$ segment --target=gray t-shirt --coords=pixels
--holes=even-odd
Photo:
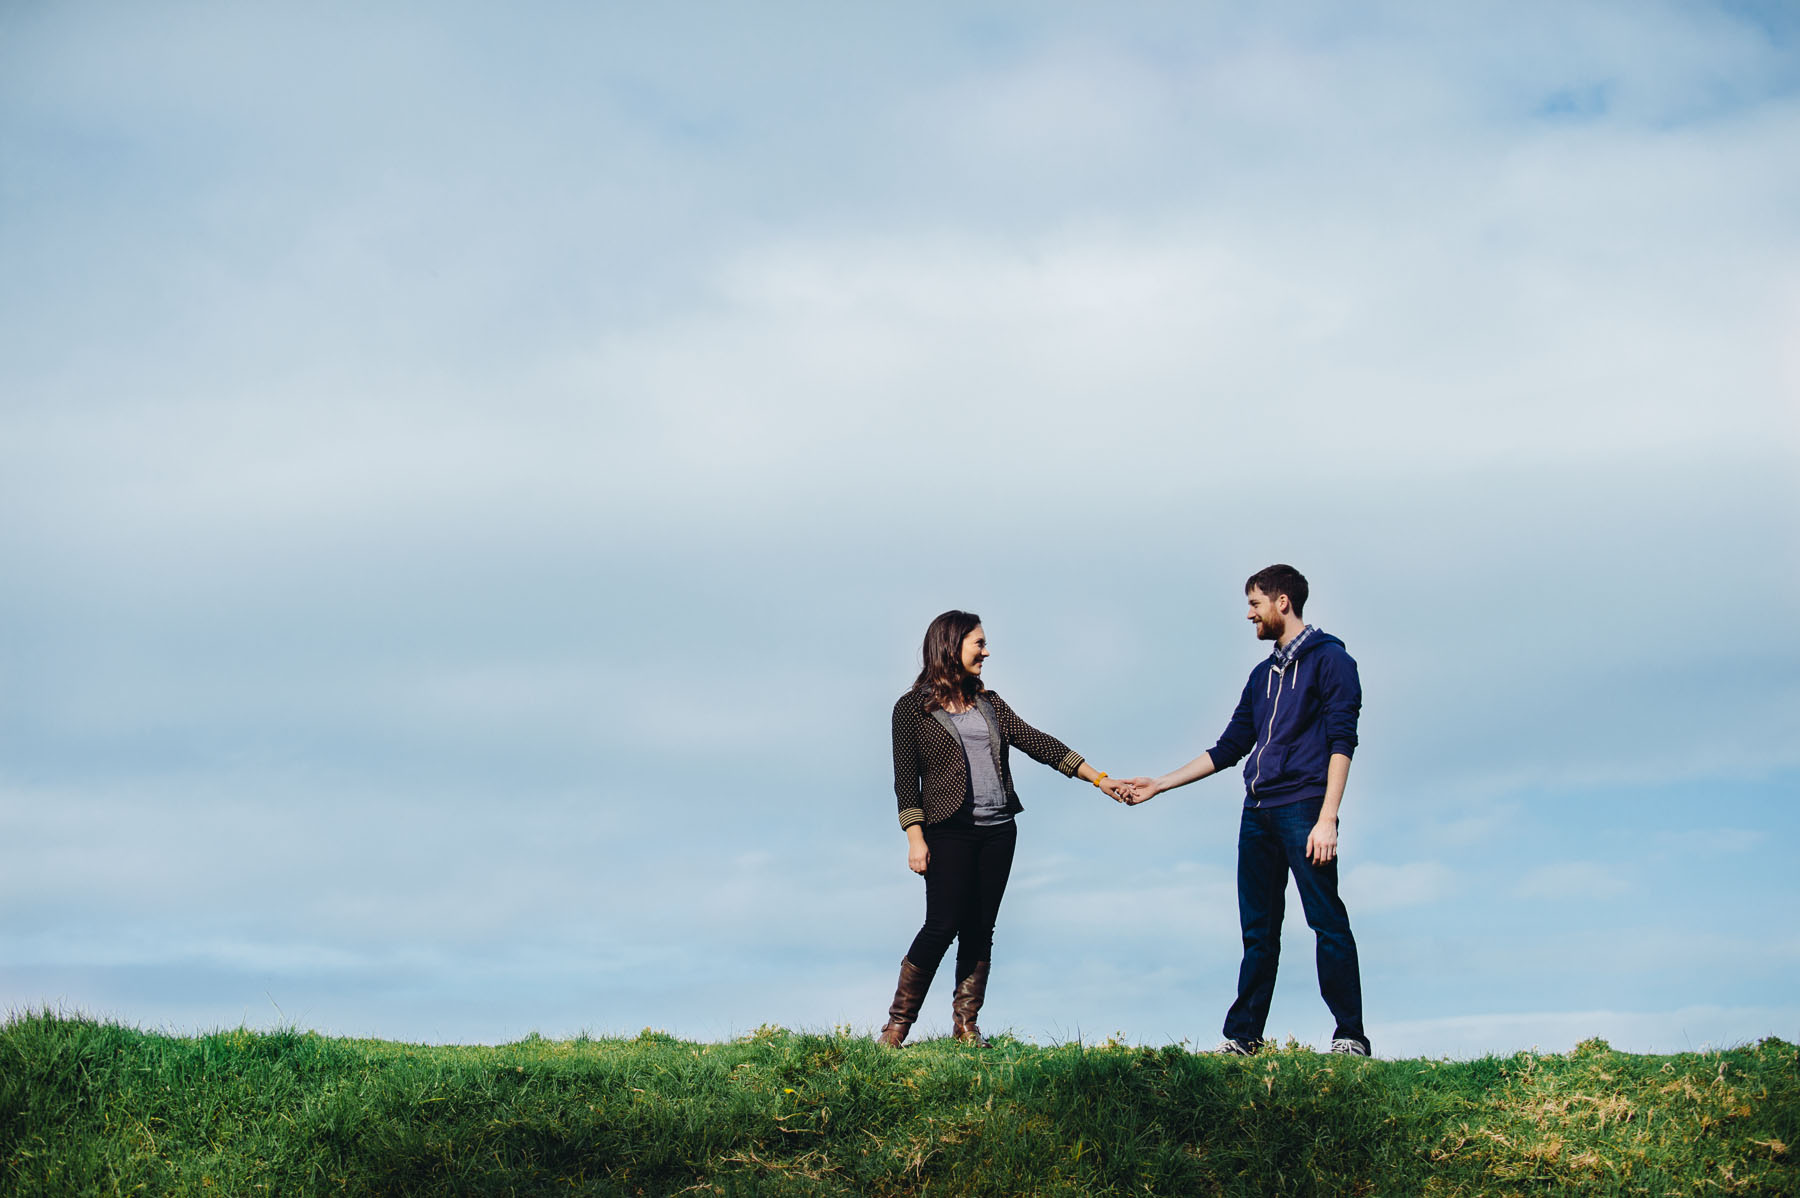
[[[976,825],[995,825],[1010,821],[1013,817],[1005,811],[1006,795],[995,767],[989,726],[978,707],[972,706],[961,713],[948,713],[960,737],[970,768],[973,797],[973,817]]]

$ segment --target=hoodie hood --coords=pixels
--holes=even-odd
[[[1344,643],[1335,636],[1315,627],[1312,632],[1297,648],[1294,659],[1298,660],[1315,651],[1323,645],[1328,644],[1336,645],[1342,649]]]
[[[1344,642],[1315,626],[1308,625],[1304,631],[1295,638],[1299,643],[1293,647],[1293,654],[1289,661],[1298,660],[1315,651],[1324,643],[1331,643],[1342,647]],[[1279,670],[1283,665],[1283,651],[1279,646],[1271,650],[1270,659]]]

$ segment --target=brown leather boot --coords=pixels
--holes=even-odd
[[[878,1043],[895,1048],[900,1047],[920,1011],[931,979],[908,959],[903,957],[895,994],[890,1007],[888,1021],[879,1033]]]
[[[958,1040],[974,1044],[979,1047],[989,1047],[988,1042],[983,1036],[976,1022],[977,1016],[984,1003],[990,965],[989,961],[979,961],[970,973],[957,984],[953,999],[953,1037]]]

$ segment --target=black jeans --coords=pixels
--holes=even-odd
[[[928,978],[934,975],[953,938],[957,943],[956,974],[958,983],[972,973],[977,963],[990,959],[994,926],[1012,866],[1017,835],[1014,821],[992,826],[947,822],[924,831],[931,858],[925,874],[926,917],[906,956]]]

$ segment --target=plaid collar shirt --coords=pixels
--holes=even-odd
[[[1272,656],[1277,669],[1285,669],[1286,665],[1293,659],[1302,643],[1315,631],[1315,627],[1308,624],[1284,646],[1279,646],[1273,651]]]

